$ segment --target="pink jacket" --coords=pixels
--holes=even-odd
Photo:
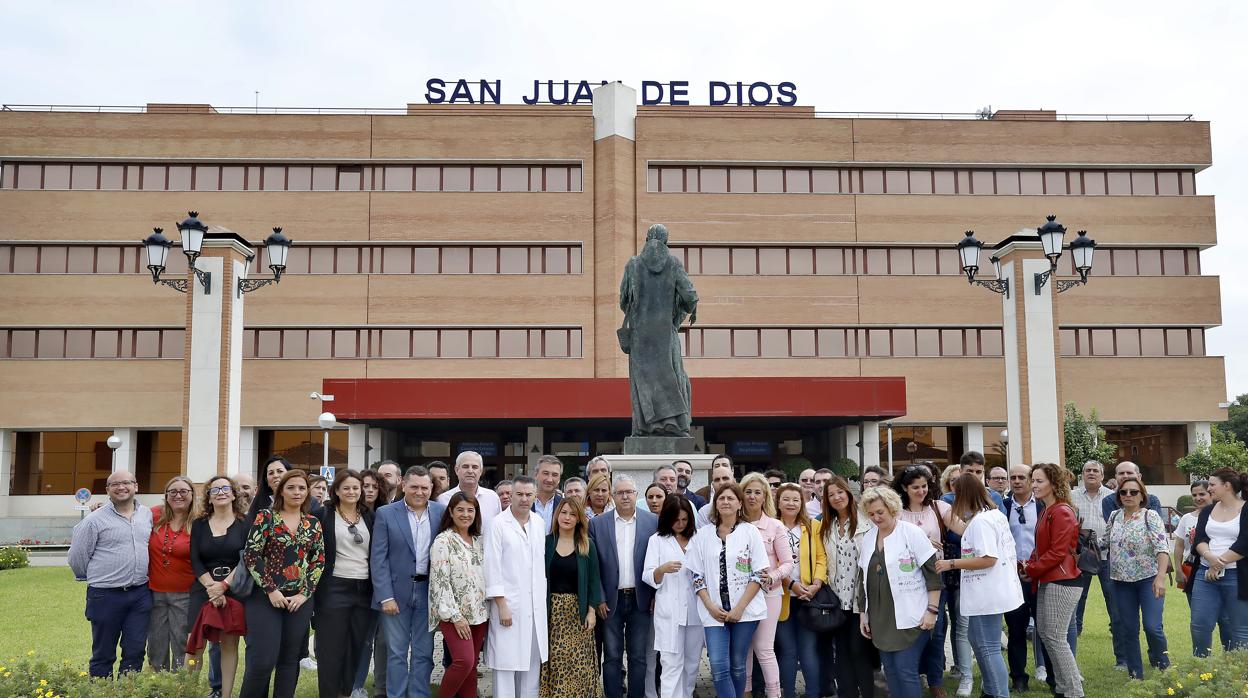
[[[763,514],[759,520],[752,523],[760,532],[769,557],[770,565],[768,572],[772,581],[771,585],[764,588],[765,595],[769,597],[776,597],[781,595],[783,591],[783,581],[789,577],[795,564],[793,558],[791,548],[788,541],[788,534],[783,525],[780,521]]]

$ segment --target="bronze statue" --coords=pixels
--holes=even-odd
[[[620,347],[629,357],[630,392],[632,407],[632,436],[690,437],[691,392],[690,381],[683,367],[678,331],[687,316],[691,325],[696,322],[697,294],[680,261],[672,256],[667,245],[668,232],[664,225],[655,224],[648,229],[646,242],[642,252],[628,261],[621,284],[619,304],[625,315],[624,325],[618,332]]]

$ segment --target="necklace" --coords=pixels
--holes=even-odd
[[[177,534],[171,536],[172,528],[170,525],[165,525],[161,548],[162,566],[166,568],[170,567],[171,562],[170,557],[173,551],[173,541]]]
[[[353,521],[345,515],[340,507],[336,509],[338,513],[349,525],[357,525],[360,523],[361,517],[359,510],[357,508],[356,515],[356,519]]]

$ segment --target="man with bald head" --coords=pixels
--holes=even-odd
[[[1031,485],[1031,466],[1024,464],[1014,464],[1008,471],[1009,491],[1004,500],[1004,510],[1014,542],[1016,555],[1023,555],[1022,560],[1028,560],[1035,549],[1035,531],[1039,518],[1045,507],[1044,502],[1034,496]],[[1036,614],[1036,595],[1032,590],[1031,584],[1023,582],[1023,603],[1017,608],[1004,614],[1008,634],[1007,661],[1011,683],[1010,689],[1012,693],[1025,693],[1028,689],[1027,656],[1028,625],[1034,622]],[[1035,640],[1038,647],[1042,647],[1037,634]],[[1036,656],[1043,656],[1041,648]]]
[[[152,510],[136,501],[137,481],[131,471],[119,470],[110,475],[106,482],[108,502],[88,515],[74,527],[68,561],[76,579],[87,583],[85,615],[92,625],[92,652],[89,668],[92,677],[111,677],[119,643],[121,650],[120,673],[139,672],[142,667],[153,597],[148,586],[148,545],[152,527]]]
[[[1122,461],[1115,467],[1115,479],[1120,482],[1127,477],[1134,477],[1143,479],[1138,465],[1130,461]],[[1108,522],[1112,513],[1120,508],[1116,496],[1106,496],[1102,502],[1102,512],[1104,520]],[[1167,520],[1162,510],[1159,499],[1154,495],[1150,493],[1147,504],[1148,508],[1156,511],[1163,521]]]
[[[488,488],[481,486],[480,481],[483,471],[483,460],[481,455],[474,451],[464,451],[457,456],[454,467],[458,483],[456,487],[443,492],[437,497],[437,501],[445,506],[449,506],[449,500],[457,492],[463,491],[477,500],[480,520],[483,528],[495,516],[502,511],[502,504],[498,494]]]
[[[257,487],[255,478],[252,475],[244,473],[239,473],[232,476],[239,490],[236,494],[243,502],[243,509],[248,510],[255,495]]]

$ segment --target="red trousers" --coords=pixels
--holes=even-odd
[[[438,694],[444,698],[476,698],[478,682],[476,670],[479,656],[484,644],[488,628],[488,622],[471,626],[471,639],[467,640],[460,638],[454,624],[442,621],[439,626],[451,655],[451,665],[446,669]]]

